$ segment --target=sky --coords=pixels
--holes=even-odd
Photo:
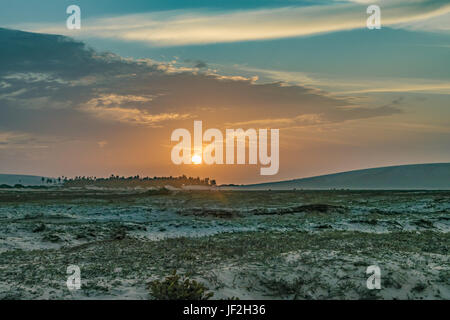
[[[450,4],[446,1],[422,0],[356,1],[299,1],[293,0],[223,1],[124,1],[0,0],[0,173],[31,174],[49,176],[107,176],[111,174],[152,176],[187,175],[215,178],[220,183],[252,183],[284,180],[357,169],[415,163],[450,162]],[[226,128],[275,128],[280,130],[280,165],[277,175],[261,176],[258,165],[174,165],[171,160],[171,132],[179,127],[193,131],[194,120],[202,120],[204,129],[216,128],[225,132]],[[68,30],[66,7],[74,4],[81,8],[81,30]],[[367,6],[377,4],[381,10],[381,29],[366,28]]]

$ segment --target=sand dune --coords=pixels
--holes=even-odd
[[[298,189],[375,189],[437,189],[446,190],[450,189],[450,163],[434,163],[432,164],[426,164],[406,165],[374,168],[344,172],[313,177],[270,183],[258,184],[236,187],[232,189],[251,189],[260,190],[273,189],[271,190]]]
[[[19,184],[26,186],[47,185],[47,177],[28,175],[6,174],[0,174],[0,185],[2,184],[6,184],[12,186]],[[44,178],[44,181],[41,179]],[[53,178],[48,178],[51,179]]]

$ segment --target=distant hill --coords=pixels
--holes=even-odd
[[[54,179],[52,178],[38,176],[28,175],[0,174],[0,185],[5,184],[12,186],[19,184],[26,186],[52,185],[47,183],[47,179]],[[44,178],[44,181],[42,181],[42,178]]]
[[[269,189],[276,190],[305,189],[408,189],[435,189],[450,190],[450,163],[434,163],[432,164],[424,164],[393,166],[358,170],[339,173],[299,179],[269,183],[257,184],[234,187],[226,187],[226,189],[232,189],[265,190]]]
[[[357,170],[306,178],[260,184],[246,185],[233,185],[221,186],[220,189],[235,190],[272,190],[315,189],[319,190],[330,189],[389,189],[403,189],[408,190],[427,189],[434,190],[438,189],[443,190],[450,190],[450,163],[435,163],[431,164],[421,164],[394,166]],[[5,174],[0,174],[0,185],[5,184],[12,186],[19,184],[26,186],[53,185],[47,183],[47,179],[54,179],[45,177],[43,182],[41,176]]]

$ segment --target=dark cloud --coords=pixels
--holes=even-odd
[[[76,79],[91,75],[101,75],[108,76],[116,74],[132,72],[140,64],[136,63],[127,63],[122,59],[110,53],[98,53],[87,47],[84,43],[75,41],[65,36],[41,34],[5,29],[0,28],[0,46],[2,49],[0,52],[0,76],[12,73],[49,73],[54,76],[64,79]]]
[[[0,29],[0,106],[0,130],[19,130],[31,132],[79,137],[123,129],[128,126],[145,125],[155,126],[155,122],[182,121],[194,117],[208,121],[213,125],[221,126],[225,123],[251,121],[257,119],[273,119],[297,117],[306,114],[319,114],[325,121],[338,122],[347,120],[389,115],[400,111],[393,104],[377,108],[365,108],[354,105],[349,100],[336,98],[316,90],[300,86],[287,86],[281,83],[254,84],[250,79],[223,77],[218,75],[185,71],[180,72],[169,65],[159,64],[146,60],[140,61],[124,59],[111,53],[98,53],[81,43],[62,36],[31,33],[5,29]],[[196,68],[203,69],[208,66],[202,61],[192,61]]]
[[[207,63],[201,60],[195,60],[187,59],[183,62],[190,64],[195,68],[201,69],[206,68],[208,67]]]
[[[201,61],[197,61],[194,66],[196,68],[202,69],[203,68],[207,68],[208,66],[205,62]]]

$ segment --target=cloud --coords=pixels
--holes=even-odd
[[[188,59],[184,61],[187,63],[189,63],[193,65],[193,67],[199,69],[208,68],[208,66],[206,62],[199,60],[191,61],[193,60]]]
[[[450,32],[450,12],[427,19],[425,19],[418,21],[409,22],[405,22],[394,25],[393,27],[397,28],[401,28],[405,29],[422,31],[441,32]]]
[[[0,84],[0,89],[2,89],[7,88],[11,86],[10,84],[4,81],[1,81]]]
[[[323,91],[297,84],[293,86],[283,82],[256,83],[256,77],[224,76],[207,70],[200,72],[196,69],[179,69],[171,65],[159,63],[149,60],[139,60],[125,59],[110,53],[98,53],[88,48],[82,43],[58,35],[45,35],[0,29],[0,45],[8,50],[0,51],[0,83],[9,83],[0,87],[0,128],[11,131],[20,131],[38,135],[51,135],[81,140],[90,140],[93,144],[105,140],[113,142],[116,135],[136,133],[139,128],[165,130],[184,126],[194,119],[203,120],[210,126],[223,127],[225,123],[234,123],[270,126],[308,125],[322,122],[340,122],[352,119],[361,119],[395,114],[401,111],[394,105],[369,108],[357,105],[348,97],[336,98]]]
[[[137,108],[126,108],[118,106],[113,102],[109,100],[101,105],[97,102],[102,101],[103,97],[95,98],[89,101],[79,109],[101,119],[108,121],[116,121],[131,124],[149,126],[151,127],[158,126],[160,122],[171,120],[183,120],[193,117],[188,114],[169,113],[151,114],[144,110],[141,110]],[[115,96],[116,101],[123,101],[127,98]]]
[[[13,146],[15,147],[20,146],[27,145],[31,138],[29,135],[23,133],[7,132],[0,132],[0,148],[3,148]]]
[[[66,84],[69,82],[67,82],[62,79],[53,77],[52,75],[47,73],[27,72],[18,72],[20,73],[15,73],[4,76],[3,75],[3,79],[11,81],[12,80],[16,80],[28,83],[45,82],[50,83],[54,82],[62,84]]]
[[[107,146],[108,142],[104,140],[100,141],[97,142],[97,143],[100,149],[101,148],[105,148],[103,147]]]
[[[258,74],[268,81],[284,81],[291,84],[319,88],[334,94],[345,95],[372,93],[407,92],[416,92],[432,94],[450,94],[450,82],[443,80],[420,78],[380,77],[360,78],[332,75],[321,73],[310,73],[291,71],[285,71],[255,68],[238,65],[234,69],[246,72],[252,72]]]
[[[322,124],[326,122],[320,114],[305,114],[290,118],[263,119],[252,120],[243,122],[226,123],[226,125],[233,128],[242,127],[253,127],[262,128],[266,126],[269,126],[273,128],[282,128],[303,126],[303,127]]]
[[[150,96],[127,95],[120,95],[111,93],[113,94],[103,94],[97,97],[90,100],[86,105],[95,106],[104,106],[130,104],[136,103],[140,104],[152,101],[153,98]]]
[[[328,32],[365,28],[367,19],[366,8],[368,4],[364,1],[339,2],[328,5],[320,5],[225,12],[188,12],[180,10],[151,13],[125,15],[114,17],[85,19],[79,35],[85,37],[106,38],[145,42],[157,46],[169,46],[259,40],[304,36]],[[447,0],[383,0],[377,2],[382,9],[382,25],[386,26],[416,23],[442,15],[450,12],[450,5]],[[47,33],[68,34],[68,30],[59,25],[39,24],[19,25],[13,27]]]
[[[450,94],[450,82],[440,82],[436,81],[436,83],[423,83],[419,84],[409,83],[403,83],[397,82],[394,86],[382,85],[380,84],[378,87],[366,88],[358,90],[353,90],[342,92],[340,93],[345,94],[350,94],[373,93],[378,93],[413,92],[427,93],[446,94]]]
[[[0,131],[0,149],[37,149],[48,148],[50,144],[61,142],[61,140],[57,138],[43,135],[39,136],[33,135],[25,132],[15,131]]]
[[[197,62],[194,67],[197,68],[201,69],[202,68],[207,68],[207,64],[205,62],[201,61],[197,61]]]

